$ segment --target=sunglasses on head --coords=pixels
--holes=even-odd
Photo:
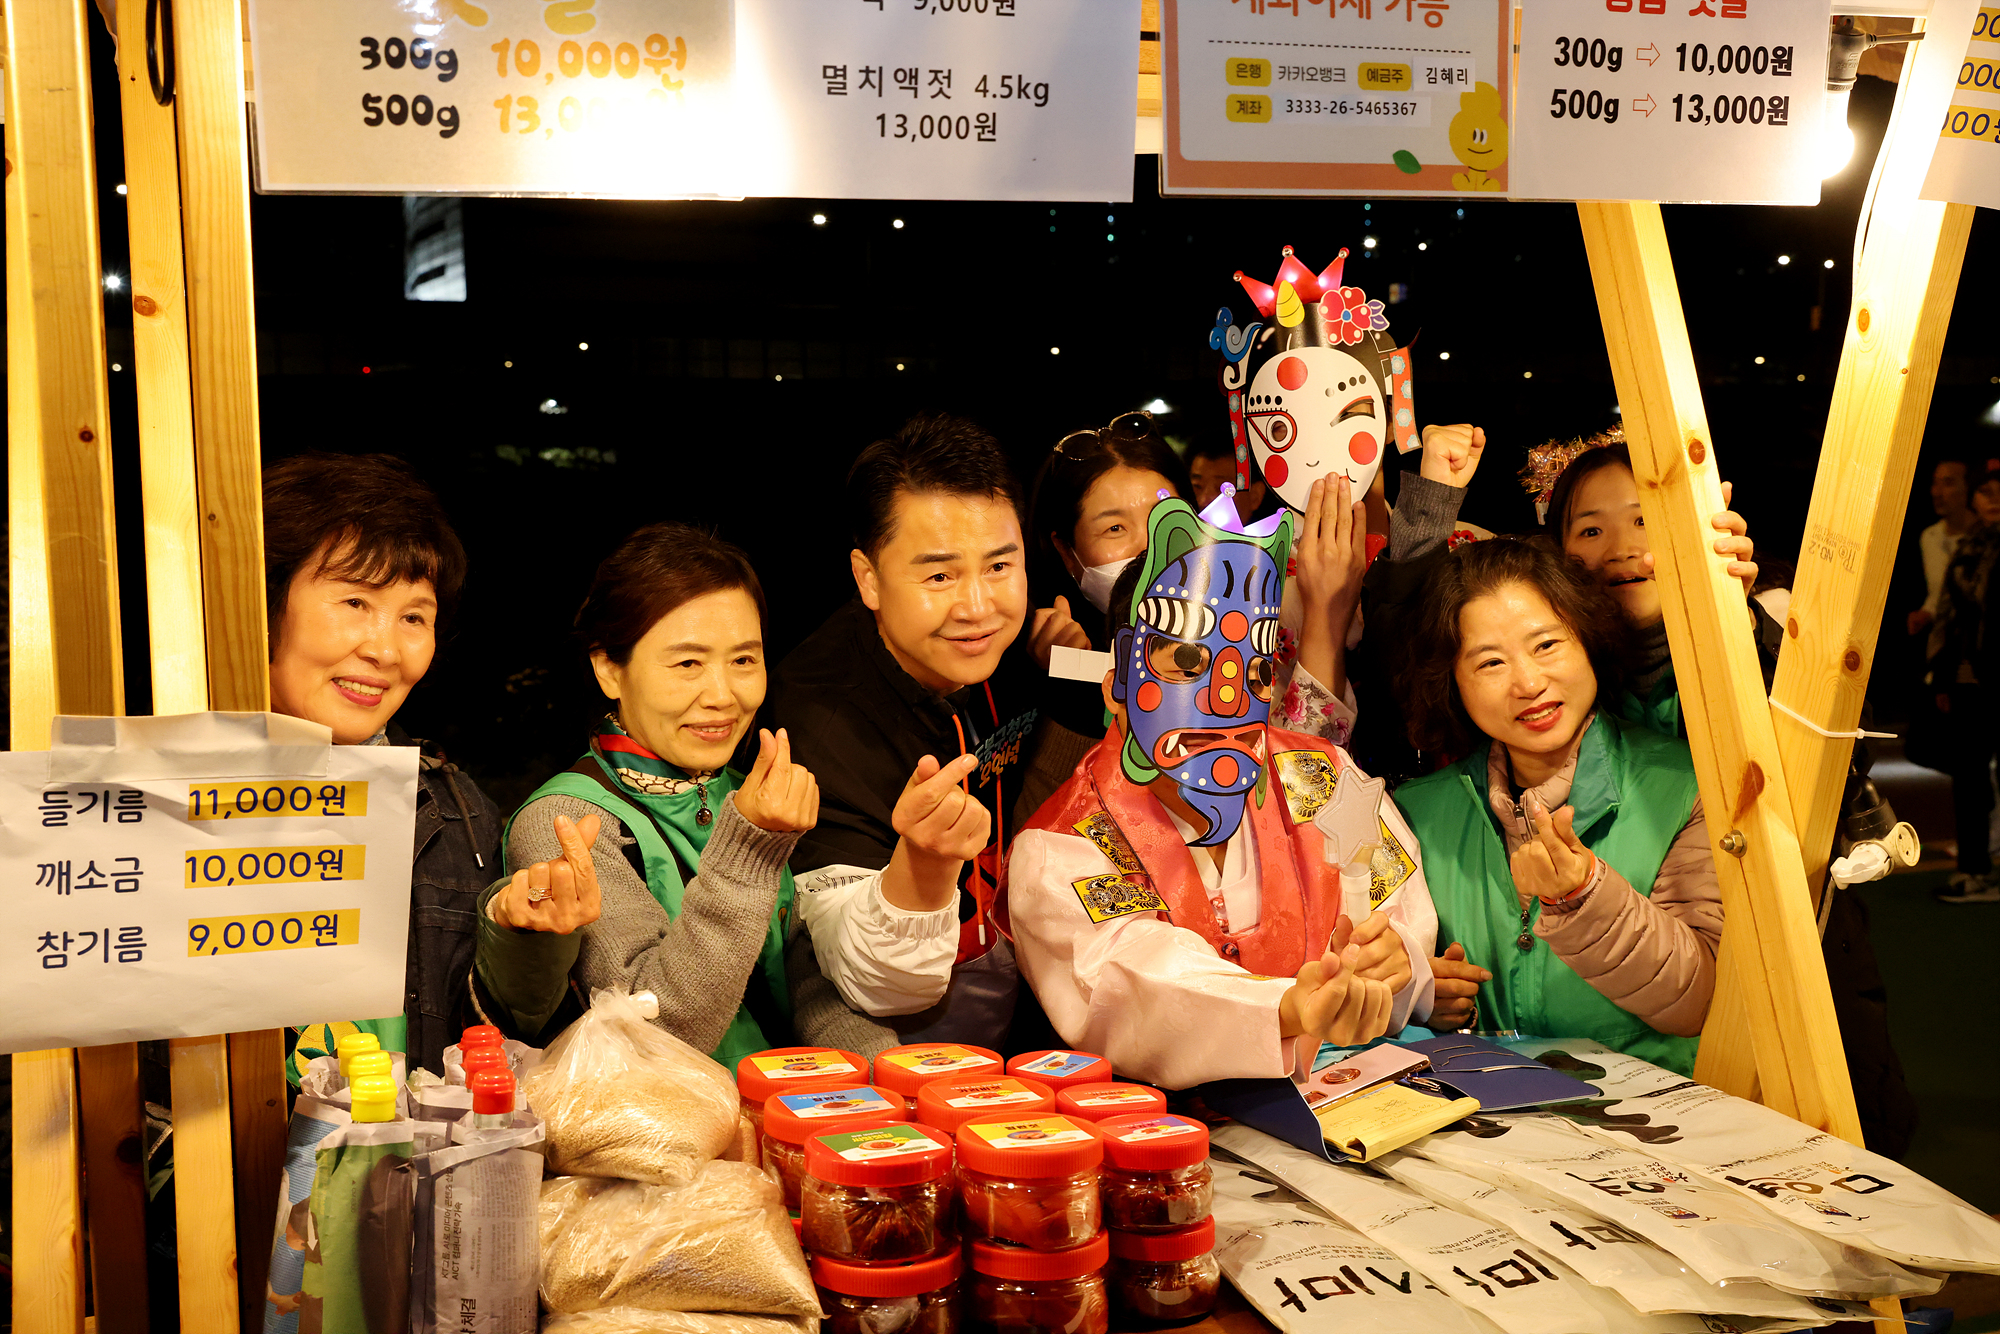
[[[1072,432],[1062,438],[1054,447],[1054,452],[1072,460],[1082,461],[1088,458],[1089,446],[1103,440],[1107,434],[1143,437],[1154,433],[1154,419],[1151,413],[1140,409],[1117,416],[1103,428],[1087,429]]]

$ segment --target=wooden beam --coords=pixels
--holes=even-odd
[[[84,1327],[83,1249],[78,1172],[78,1113],[72,1049],[17,1053],[12,1057],[13,1180],[15,1233],[12,1243],[13,1327],[17,1334],[80,1334]]]
[[[170,1061],[175,1117],[175,1172],[181,1329],[209,1334],[232,1334],[239,1329],[238,1252],[234,1222],[235,1183],[232,1178],[229,1064],[225,1040],[215,1036],[171,1040]],[[262,1281],[265,1265],[253,1258],[249,1265]],[[272,1213],[263,1214],[266,1249]]]
[[[1585,202],[1577,205],[1644,514],[1652,538],[1665,621],[1726,909],[1724,968],[1743,974],[1755,1064],[1765,1103],[1811,1125],[1859,1142],[1858,1120],[1791,817],[1791,807],[1741,589],[1713,550],[1709,517],[1723,507],[1716,461],[1659,207],[1649,202]]]
[[[202,585],[209,708],[260,712],[269,706],[268,655],[264,593],[261,470],[241,14],[236,0],[182,0],[174,6],[178,83],[178,134]],[[286,1128],[281,1034],[234,1035],[234,1062],[220,1037],[207,1039],[196,1070],[194,1040],[176,1044],[177,1073],[185,1057],[190,1097],[199,1097],[201,1137],[191,1145],[180,1113],[184,1094],[177,1078],[177,1173],[192,1149],[200,1153],[198,1173],[216,1186],[193,1204],[181,1195],[183,1327],[234,1334],[241,1312],[254,1312],[261,1301]],[[191,1225],[218,1247],[191,1266],[186,1247]],[[228,1234],[229,1264],[218,1250]]]
[[[95,1334],[145,1334],[149,1327],[143,1136],[144,1115],[139,1052],[136,1042],[77,1049],[79,1100]]]

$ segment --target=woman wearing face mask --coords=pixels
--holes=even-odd
[[[901,927],[906,914],[874,895],[827,893],[796,902],[786,862],[800,835],[816,824],[820,797],[814,775],[791,760],[788,734],[761,731],[756,759],[747,776],[726,767],[766,695],[764,600],[756,575],[740,550],[690,526],[663,522],[636,532],[601,564],[575,624],[611,713],[596,726],[578,763],[544,783],[509,823],[506,847],[511,878],[491,886],[482,900],[476,983],[481,1006],[505,1031],[532,1043],[558,1030],[593,987],[654,992],[661,1027],[732,1068],[742,1055],[791,1041],[792,1019],[784,956],[789,933],[824,914],[841,914],[834,936],[847,948],[821,961],[853,1005],[871,1014],[897,1013],[899,978],[928,1005],[936,962]]]
[[[1398,788],[1396,799],[1421,845],[1441,938],[1455,941],[1492,976],[1478,986],[1476,1004],[1440,998],[1433,1026],[1593,1039],[1688,1075],[1711,997],[1723,917],[1719,888],[1687,744],[1621,721],[1599,704],[1620,689],[1620,645],[1630,633],[1609,595],[1570,559],[1539,540],[1501,538],[1465,546],[1442,559],[1411,622],[1399,684],[1413,745],[1463,760]]]

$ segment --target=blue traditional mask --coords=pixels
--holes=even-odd
[[[1193,845],[1214,846],[1226,842],[1241,822],[1245,795],[1258,784],[1266,760],[1264,732],[1277,675],[1278,618],[1293,526],[1289,510],[1244,528],[1228,486],[1223,494],[1199,517],[1183,500],[1162,500],[1149,516],[1149,543],[1131,607],[1131,623],[1115,639],[1113,697],[1126,707],[1126,740],[1122,755],[1124,774],[1139,785],[1166,773],[1209,825]]]

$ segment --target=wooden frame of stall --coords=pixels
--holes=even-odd
[[[1916,199],[1942,108],[1911,106],[1893,124],[1861,261],[1807,526],[1809,552],[1795,586],[1771,708],[1765,696],[1739,588],[1711,550],[1707,517],[1721,507],[1719,477],[1658,204],[1582,203],[1577,205],[1658,568],[1669,635],[1728,912],[1718,991],[1700,1053],[1700,1078],[1859,1143],[1860,1132],[1814,920],[1837,808],[1891,571],[1900,530],[1970,226],[1971,208]],[[234,0],[179,0],[172,8],[172,71],[149,70],[141,7],[126,9],[120,61],[153,693],[159,713],[268,707],[256,363],[250,251],[245,41]],[[123,698],[89,70],[87,0],[6,0],[5,175],[12,747],[45,749],[53,714],[118,714]],[[101,1334],[146,1329],[141,1108],[135,1045],[14,1055],[14,1320],[20,1334],[79,1334],[89,1280]],[[216,1334],[257,1326],[285,1129],[280,1034],[271,1031],[175,1040],[172,1046],[182,1328]],[[1162,114],[1158,0],[1144,0],[1139,116]]]

